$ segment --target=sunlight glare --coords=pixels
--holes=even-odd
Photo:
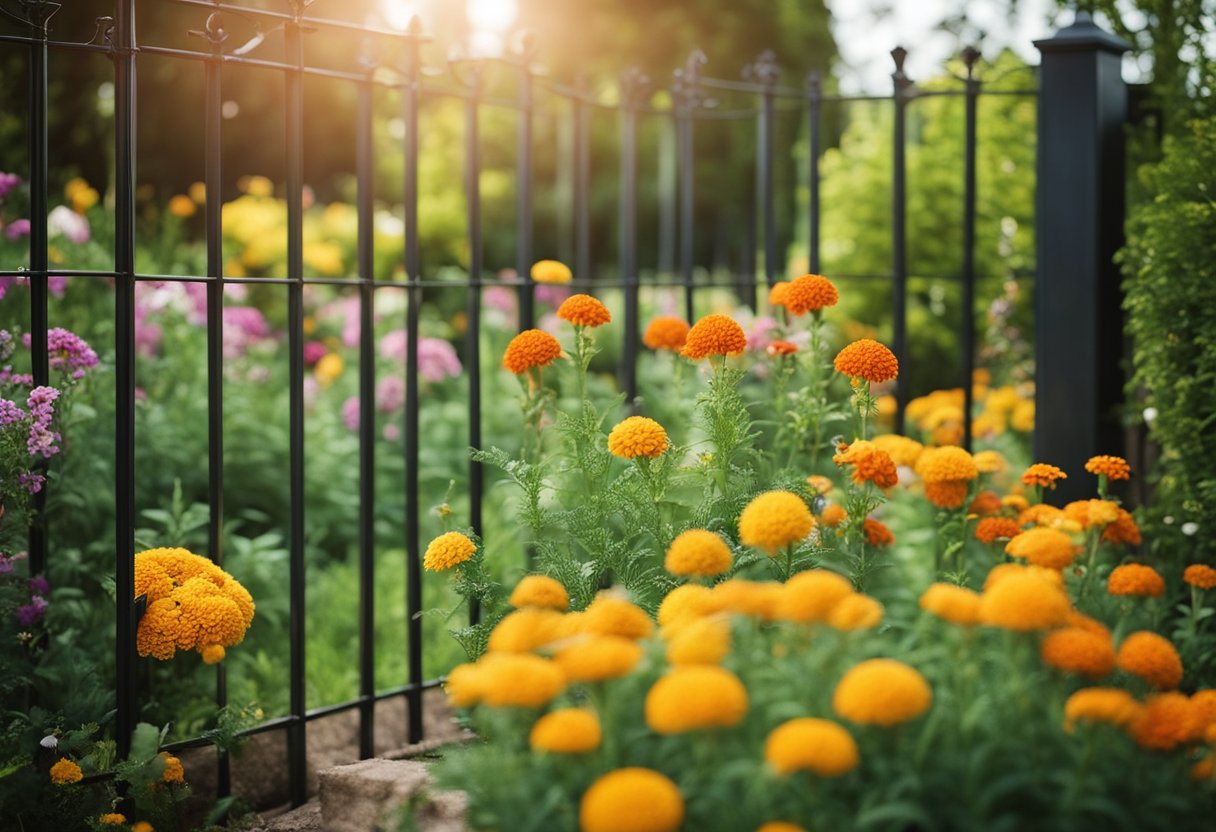
[[[488,31],[503,34],[512,26],[516,19],[518,12],[518,5],[517,0],[466,0],[466,15],[471,26],[474,31]]]
[[[404,32],[408,27],[410,20],[420,12],[420,3],[415,0],[380,0],[380,12],[386,24],[392,29]]]

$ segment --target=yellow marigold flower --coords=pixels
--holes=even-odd
[[[1044,463],[1034,463],[1021,475],[1021,482],[1027,486],[1035,486],[1049,488],[1054,488],[1057,481],[1067,479],[1067,474],[1056,466]]]
[[[810,311],[817,311],[836,305],[839,299],[838,290],[831,281],[820,275],[807,274],[797,278],[790,283],[784,294],[784,306],[793,315],[800,316]]]
[[[875,627],[881,622],[884,609],[882,604],[873,598],[862,594],[852,594],[840,600],[832,609],[828,617],[828,624],[838,630],[849,631],[871,629]]]
[[[931,504],[941,509],[957,509],[965,503],[969,488],[966,481],[958,480],[949,480],[940,482],[925,482],[925,495]]]
[[[531,654],[495,653],[484,656],[477,664],[479,670],[482,702],[493,707],[514,707],[535,708],[542,707],[561,693],[566,687],[566,678],[561,669],[552,662]]]
[[[773,340],[765,349],[766,354],[771,357],[776,357],[792,355],[796,353],[798,349],[797,345],[792,342],[783,340]]]
[[[579,813],[580,832],[676,832],[683,822],[685,810],[683,800],[675,783],[665,776],[653,770],[633,767],[614,770],[598,778],[582,796]]]
[[[519,653],[527,653],[554,642],[560,637],[559,630],[562,614],[552,609],[534,608],[524,608],[506,615],[491,631],[487,646],[488,652]]]
[[[1108,594],[1119,596],[1161,597],[1165,591],[1165,582],[1161,575],[1151,567],[1140,564],[1125,564],[1114,568],[1108,578]]]
[[[825,569],[812,569],[795,574],[783,585],[777,610],[778,617],[784,620],[800,622],[826,622],[837,605],[854,594],[851,583],[839,574]]]
[[[919,442],[910,438],[896,434],[887,434],[875,437],[872,441],[873,445],[886,453],[899,466],[914,467],[924,450],[924,446]]]
[[[809,771],[823,778],[836,778],[853,771],[859,763],[859,752],[852,736],[843,726],[828,720],[813,718],[797,718],[786,721],[770,732],[766,740],[764,752],[765,759],[780,776],[797,771]]]
[[[768,296],[768,303],[770,307],[785,307],[786,301],[790,284],[788,281],[777,281],[771,286]]]
[[[1114,502],[1094,499],[1074,501],[1064,506],[1063,513],[1066,518],[1075,522],[1082,528],[1103,527],[1117,520],[1119,507]]]
[[[919,598],[919,604],[922,609],[940,618],[956,625],[969,626],[979,623],[980,617],[981,596],[974,591],[951,584],[934,583]]]
[[[534,367],[546,367],[561,355],[561,346],[555,337],[548,333],[538,329],[530,329],[516,335],[508,344],[503,357],[503,367],[514,374],[519,375]]]
[[[183,194],[178,194],[171,198],[168,205],[168,210],[171,215],[181,218],[188,218],[193,216],[197,210],[196,204],[190,197]]]
[[[1191,702],[1194,707],[1200,723],[1205,729],[1209,726],[1216,725],[1216,689],[1204,689],[1198,691],[1191,696]]]
[[[880,420],[887,420],[892,418],[898,408],[898,404],[895,396],[890,394],[884,394],[876,399],[877,414]]]
[[[927,711],[933,700],[932,691],[924,677],[915,668],[893,659],[878,658],[864,661],[847,671],[835,688],[832,703],[835,713],[846,720],[858,724],[890,726],[913,720]]]
[[[756,617],[762,620],[773,620],[778,616],[785,585],[774,582],[756,582],[739,579],[733,579],[717,584],[713,589],[714,598],[722,610]]]
[[[985,624],[1015,631],[1032,631],[1053,628],[1063,623],[1070,609],[1069,599],[1061,587],[1029,570],[1007,575],[986,588],[982,596],[980,611],[981,621]]]
[[[826,495],[832,491],[834,487],[832,480],[827,477],[820,475],[811,475],[806,478],[807,484],[811,486],[820,497]]]
[[[571,269],[561,262],[556,260],[547,259],[538,261],[532,265],[530,272],[531,279],[535,282],[546,284],[567,284],[571,282],[573,277]]]
[[[583,294],[574,294],[567,298],[559,307],[556,314],[561,319],[569,322],[576,326],[582,326],[593,328],[609,323],[611,319],[611,314],[601,301],[589,295]]]
[[[1184,582],[1199,589],[1206,590],[1216,587],[1216,569],[1206,564],[1191,564],[1184,570],[1183,577]]]
[[[967,482],[975,479],[980,472],[971,454],[961,447],[946,446],[937,448],[928,448],[921,455],[916,466],[916,472],[926,484],[946,482]]]
[[[1065,703],[1064,730],[1071,732],[1078,722],[1110,724],[1120,728],[1127,728],[1137,721],[1144,707],[1126,690],[1106,687],[1081,688],[1073,693]]]
[[[863,522],[863,532],[869,545],[876,547],[883,547],[895,544],[895,537],[888,526],[879,520],[872,518],[866,518]]]
[[[434,539],[429,543],[424,555],[423,564],[425,569],[438,572],[445,571],[470,559],[476,553],[476,545],[469,537],[459,532],[447,532]]]
[[[852,477],[854,483],[861,484],[868,481],[883,489],[891,488],[898,484],[898,476],[893,458],[873,443],[865,440],[858,440],[833,456],[833,462],[838,466],[853,465]]]
[[[721,662],[729,652],[731,647],[731,630],[729,618],[725,616],[713,616],[694,620],[679,628],[670,639],[667,648],[667,660],[672,666],[687,665],[715,665]]]
[[[658,621],[664,628],[678,625],[716,612],[721,609],[721,605],[710,588],[696,584],[684,584],[668,592],[661,603],[657,612]]]
[[[120,813],[107,813],[100,816],[99,821],[100,825],[109,825],[120,826],[126,824],[126,816]]]
[[[765,550],[771,556],[783,548],[806,538],[815,526],[813,516],[803,500],[797,495],[787,491],[769,491],[754,498],[744,509],[739,519],[738,527],[741,540],[744,544]]]
[[[132,826],[132,832],[155,832],[154,828],[148,821],[139,821]]]
[[[1065,516],[1059,508],[1045,504],[1036,504],[1025,509],[1019,514],[1018,523],[1023,526],[1033,524],[1039,526],[1050,527]]]
[[[536,607],[565,611],[569,608],[569,598],[566,589],[559,581],[545,575],[528,575],[518,582],[509,599],[509,603],[515,608]]]
[[[342,375],[344,368],[344,363],[341,357],[335,353],[331,352],[324,355],[317,363],[314,369],[314,375],[318,383],[323,387],[329,386]]]
[[[742,682],[730,671],[711,665],[689,665],[677,667],[656,681],[647,694],[645,702],[645,717],[648,726],[657,733],[668,735],[703,729],[734,726],[744,719],[748,706],[748,696]]]
[[[807,832],[804,828],[792,823],[784,821],[768,821],[757,828],[756,832]]]
[[[994,491],[988,490],[983,490],[978,493],[968,508],[968,514],[985,515],[990,515],[995,514],[1000,511],[1002,507],[1000,498]]]
[[[162,781],[166,783],[184,784],[184,768],[179,758],[171,755],[166,752],[161,752],[160,756],[165,760],[165,768],[162,775]]]
[[[1004,517],[985,517],[977,523],[974,533],[975,538],[984,543],[992,543],[1002,539],[1011,539],[1022,533],[1021,527],[1015,520]]]
[[[1103,624],[1097,620],[1074,609],[1070,611],[1064,622],[1065,626],[1071,628],[1079,628],[1102,636],[1108,640],[1111,636],[1110,630]]]
[[[225,659],[226,653],[224,646],[217,644],[208,644],[201,647],[199,651],[202,658],[205,664],[212,665],[216,664]]]
[[[1099,455],[1090,458],[1085,465],[1085,470],[1099,476],[1105,476],[1110,480],[1125,480],[1130,479],[1130,467],[1126,460],[1119,456],[1105,455]]]
[[[833,503],[824,507],[820,517],[820,521],[823,525],[831,528],[835,528],[847,521],[848,517],[846,510],[838,504]]]
[[[890,349],[878,342],[868,338],[855,341],[839,351],[834,361],[835,370],[840,373],[853,379],[862,379],[874,383],[892,380],[898,377],[898,361]]]
[[[729,546],[718,534],[702,529],[690,529],[678,535],[667,549],[664,567],[673,574],[683,576],[712,577],[727,571],[732,564],[732,555]]]
[[[203,205],[206,200],[206,187],[204,182],[198,181],[194,181],[189,187],[187,191],[189,198],[199,205]]]
[[[448,697],[449,704],[456,708],[469,708],[481,700],[482,690],[480,668],[473,664],[463,663],[452,668],[445,680],[444,687]]]
[[[635,668],[643,655],[642,648],[632,640],[618,636],[584,636],[559,649],[554,658],[554,662],[570,681],[598,681],[625,676]]]
[[[1002,503],[1003,507],[1009,508],[1016,512],[1020,513],[1027,510],[1029,506],[1028,502],[1024,496],[1020,494],[1010,494],[1002,497]]]
[[[1014,537],[1006,544],[1005,551],[1009,555],[1027,560],[1030,564],[1055,569],[1062,569],[1072,563],[1077,553],[1077,548],[1068,535],[1054,529],[1038,527],[1026,531]]]
[[[51,766],[49,773],[51,781],[57,785],[62,785],[73,784],[79,782],[83,779],[83,773],[79,765],[70,759],[62,758]]]
[[[679,318],[671,316],[657,316],[651,320],[642,339],[645,346],[653,350],[667,350],[673,352],[679,352],[685,345],[690,329],[689,323]]]
[[[1198,738],[1202,729],[1198,716],[1192,703],[1185,695],[1175,692],[1150,695],[1145,701],[1143,709],[1131,725],[1131,733],[1137,744],[1146,749],[1167,751]]]
[[[1063,671],[1081,674],[1095,678],[1106,676],[1115,668],[1115,654],[1110,635],[1096,633],[1083,628],[1067,627],[1048,634],[1041,643],[1041,656],[1045,663]]]
[[[599,747],[602,739],[602,731],[599,719],[594,712],[581,708],[565,708],[553,711],[541,717],[534,725],[530,732],[529,741],[532,750],[568,754],[581,754],[590,752]]]
[[[1139,545],[1142,541],[1141,533],[1131,514],[1122,508],[1118,508],[1118,518],[1104,529],[1102,540],[1116,544],[1123,543],[1133,545]]]
[[[1010,418],[1010,424],[1013,429],[1019,432],[1028,433],[1034,429],[1035,419],[1036,414],[1035,407],[1035,402],[1032,400],[1025,400],[1019,402],[1015,407]]]
[[[254,616],[255,606],[247,590],[228,574],[206,558],[181,549],[153,549],[135,555],[135,597],[145,597],[149,603],[138,627],[136,645],[140,654],[163,660],[171,659],[177,649],[196,649],[207,663],[214,663],[224,658],[224,647],[233,646],[241,641]]]
[[[644,610],[625,599],[602,593],[586,609],[582,624],[583,631],[590,634],[619,636],[634,639],[644,638],[650,635],[654,626],[651,619]]]
[[[986,577],[983,589],[986,591],[1002,580],[1013,575],[1032,574],[1050,583],[1062,591],[1064,587],[1063,577],[1061,571],[1038,566],[1030,566],[1017,563],[1002,563],[995,566],[991,569]]]
[[[1178,652],[1170,641],[1155,633],[1148,631],[1138,631],[1127,636],[1120,645],[1117,655],[1117,667],[1144,680],[1154,687],[1161,689],[1175,689],[1183,677],[1183,667]]]
[[[631,416],[618,423],[609,434],[607,444],[610,453],[622,459],[633,459],[637,457],[657,458],[668,449],[670,443],[666,432],[660,424],[652,419],[640,416]]]
[[[692,360],[699,360],[716,355],[726,356],[742,353],[747,344],[747,338],[741,326],[728,316],[720,314],[710,314],[699,320],[688,333],[685,345],[681,351],[681,355]]]
[[[998,473],[1008,469],[1008,462],[1000,452],[993,450],[987,450],[978,452],[972,457],[977,469],[981,473]]]

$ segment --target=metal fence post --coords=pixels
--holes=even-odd
[[[1127,112],[1127,89],[1121,75],[1121,57],[1130,45],[1095,25],[1089,14],[1079,11],[1073,24],[1035,44],[1042,54],[1038,121],[1036,333],[1036,417],[1033,458],[1059,466],[1070,475],[1051,495],[1062,503],[1087,496],[1091,490],[1082,470],[1087,457],[1100,453],[1121,453],[1122,440],[1117,411],[1122,399],[1122,323],[1119,272],[1112,259],[1121,244],[1124,213],[1124,125]]]
[[[961,55],[966,68],[965,113],[964,205],[961,310],[961,332],[960,345],[964,396],[963,421],[964,425],[963,446],[970,451],[972,446],[972,414],[974,393],[975,327],[974,305],[975,274],[976,174],[977,109],[980,84],[974,75],[975,65],[981,56],[978,50],[968,46]]]
[[[744,74],[745,79],[762,85],[761,104],[757,124],[757,196],[762,227],[762,243],[764,255],[764,273],[766,289],[770,289],[777,280],[778,265],[774,186],[774,158],[775,101],[774,88],[780,77],[780,71],[773,52],[768,49],[759,55],[755,62],[747,67]],[[756,306],[756,288],[754,280],[748,288],[747,296],[741,299],[755,311]],[[753,260],[755,252],[749,252]]]
[[[821,227],[820,206],[820,161],[822,154],[821,126],[822,120],[822,79],[819,71],[812,71],[807,78],[809,151],[808,170],[809,203],[808,210],[809,231],[808,236],[808,271],[817,275],[820,270],[820,231]]]
[[[906,245],[906,109],[912,86],[904,71],[907,49],[897,47],[890,52],[896,68],[892,76],[894,113],[893,134],[892,224],[892,246],[893,316],[892,349],[905,373],[909,358],[907,340],[907,268]],[[901,378],[895,385],[896,409],[894,426],[896,434],[904,433],[904,409],[908,399],[906,382]]]
[[[638,305],[639,295],[637,255],[637,103],[642,87],[649,81],[637,68],[626,71],[621,80],[620,128],[621,132],[619,218],[619,260],[625,304],[624,315],[623,355],[619,371],[619,384],[626,397],[625,401],[632,411],[636,410],[636,379],[638,348]]]
[[[694,286],[693,237],[695,182],[694,137],[694,113],[700,102],[701,95],[698,85],[699,67],[707,62],[705,56],[700,50],[695,50],[689,55],[684,68],[675,70],[675,80],[672,91],[677,125],[679,188],[680,266],[681,282],[684,288],[684,306],[686,319],[691,323],[695,320]]]
[[[534,284],[530,277],[532,261],[533,213],[532,181],[533,173],[532,151],[533,135],[533,81],[531,63],[533,56],[533,39],[526,32],[521,40],[518,59],[520,72],[518,105],[519,115],[516,166],[516,270],[519,281],[519,331],[531,328],[534,322]]]

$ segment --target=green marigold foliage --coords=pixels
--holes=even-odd
[[[1175,136],[1166,139],[1162,161],[1141,171],[1141,179],[1151,198],[1132,211],[1127,224],[1128,244],[1120,254],[1125,276],[1127,330],[1134,341],[1134,374],[1130,387],[1157,416],[1149,419],[1150,436],[1163,449],[1155,471],[1157,490],[1149,522],[1154,527],[1146,538],[1181,565],[1196,560],[1215,561],[1214,537],[1202,530],[1216,511],[1216,430],[1213,425],[1216,408],[1216,119],[1195,120]],[[1185,535],[1181,530],[1188,521],[1200,524],[1200,534]]]

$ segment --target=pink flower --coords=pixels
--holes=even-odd
[[[314,366],[329,351],[323,342],[316,341],[311,341],[304,344],[303,351],[304,362],[309,366]]]
[[[27,236],[30,232],[31,225],[29,220],[24,218],[20,218],[9,223],[4,229],[6,237],[10,240],[14,241],[24,236]]]
[[[384,413],[390,413],[403,407],[405,395],[405,381],[399,376],[394,374],[383,377],[378,384],[376,390],[376,399],[377,409]]]
[[[342,408],[342,416],[343,422],[347,429],[353,432],[359,430],[360,420],[360,403],[357,397],[352,396],[345,401]]]

